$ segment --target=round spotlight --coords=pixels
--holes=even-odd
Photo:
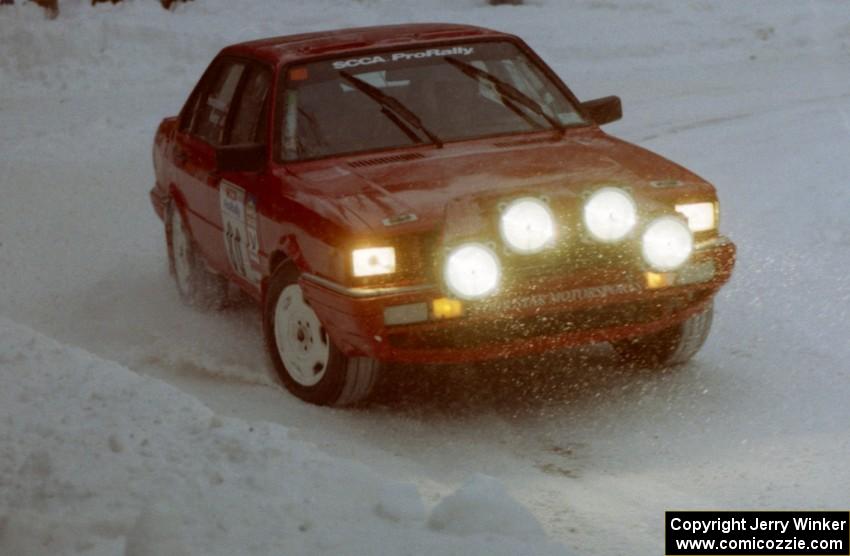
[[[471,300],[483,298],[495,292],[499,285],[501,278],[501,269],[498,257],[491,249],[481,243],[467,243],[454,248],[446,258],[444,270],[444,279],[450,291],[456,296],[463,299]]]
[[[655,269],[661,271],[668,271],[676,269],[687,260],[693,249],[693,237],[686,223],[682,220],[673,216],[664,216],[656,219],[649,224],[643,234],[642,245],[643,256],[647,263]]]
[[[603,242],[614,242],[623,239],[633,228],[637,221],[637,207],[631,196],[624,190],[613,187],[605,187],[592,194],[585,204],[583,213],[585,226],[592,236],[596,239]]]
[[[502,238],[509,248],[517,253],[526,254],[536,253],[551,245],[555,235],[555,219],[548,205],[539,199],[530,197],[513,200],[502,213],[500,223],[500,231]]]

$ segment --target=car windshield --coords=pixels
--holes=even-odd
[[[279,157],[284,160],[302,160],[421,144],[440,145],[444,142],[581,125],[586,123],[562,90],[512,42],[494,41],[382,52],[373,54],[324,60],[289,68],[278,100],[283,123],[280,127]]]

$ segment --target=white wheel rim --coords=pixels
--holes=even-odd
[[[304,300],[300,286],[294,284],[286,287],[281,293],[276,304],[274,316],[275,338],[279,355],[290,377],[299,384],[305,386],[313,386],[319,382],[326,373],[330,350],[327,333],[315,313]]]
[[[184,295],[188,295],[191,289],[190,278],[191,273],[190,246],[179,210],[174,208],[171,230],[172,238],[172,249],[176,279],[179,289]]]

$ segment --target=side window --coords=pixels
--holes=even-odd
[[[271,72],[263,68],[254,68],[248,76],[237,105],[229,140],[229,144],[233,145],[257,143],[262,144],[266,143],[267,115],[267,99],[271,78]]]
[[[179,124],[179,128],[181,132],[185,132],[189,130],[197,112],[198,100],[202,95],[202,90],[196,90],[192,96],[190,97],[180,115]]]
[[[192,127],[193,121],[195,121],[199,104],[199,99],[204,96],[207,89],[209,89],[210,83],[217,76],[219,67],[222,66],[220,62],[214,61],[205,71],[196,87],[193,90],[190,96],[181,111],[179,117],[179,130],[182,132],[188,132]]]
[[[212,79],[210,88],[201,94],[192,123],[192,133],[214,146],[220,146],[224,138],[224,131],[229,109],[240,80],[245,69],[245,63],[234,61],[225,61],[217,75]]]

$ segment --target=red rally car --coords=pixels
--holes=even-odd
[[[156,213],[164,221],[170,265],[182,300],[195,305],[217,304],[232,283],[261,303],[266,347],[284,385],[297,396],[312,403],[345,405],[368,397],[385,362],[460,362],[510,357],[594,342],[609,341],[620,355],[654,366],[684,363],[700,349],[711,327],[713,295],[730,278],[736,247],[718,232],[719,209],[714,187],[688,170],[644,149],[607,135],[599,126],[622,117],[617,96],[580,102],[559,78],[519,37],[478,27],[447,24],[411,24],[285,36],[228,46],[212,61],[178,116],[164,119],[157,130],[153,153],[156,183],[150,194]]]

